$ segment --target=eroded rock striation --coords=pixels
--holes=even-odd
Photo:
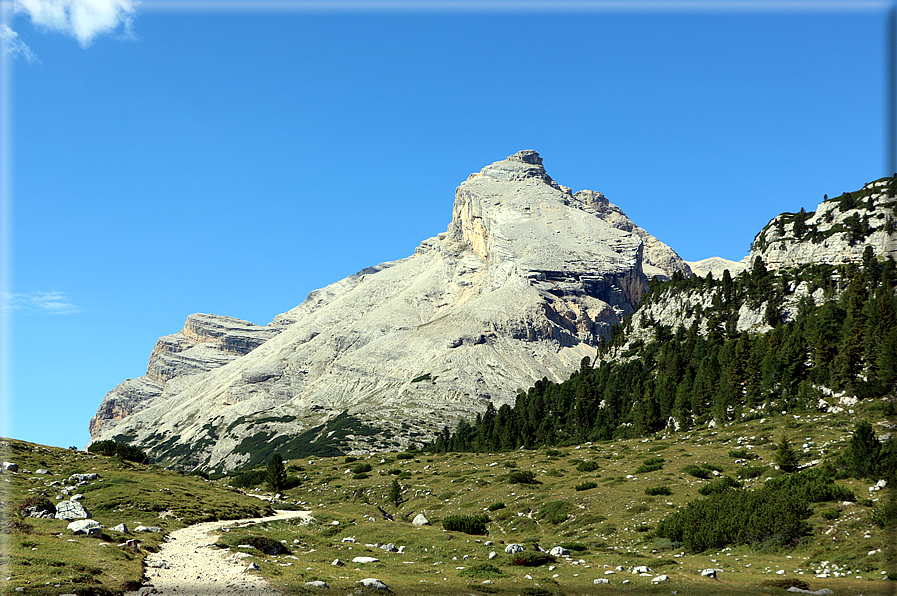
[[[222,471],[259,463],[275,448],[285,457],[327,452],[394,448],[431,439],[443,426],[481,411],[488,400],[500,407],[543,376],[556,381],[566,377],[622,317],[634,311],[647,285],[646,267],[654,275],[691,274],[686,264],[670,249],[633,224],[599,192],[570,190],[550,179],[536,151],[521,151],[472,175],[456,189],[452,220],[446,232],[422,242],[411,257],[375,266],[311,293],[302,304],[278,316],[266,327],[215,315],[191,315],[181,333],[159,339],[145,377],[126,381],[107,395],[91,424],[92,440],[125,439],[143,446],[158,462]]]

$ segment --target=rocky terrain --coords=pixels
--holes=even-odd
[[[767,268],[775,269],[809,263],[839,264],[860,262],[867,246],[871,247],[875,255],[883,258],[897,256],[897,229],[894,218],[894,208],[897,203],[897,178],[884,178],[865,184],[861,190],[824,200],[814,212],[784,213],[772,219],[754,240],[748,262],[752,264],[757,255],[762,258]]]
[[[216,315],[190,315],[182,332],[159,339],[145,376],[123,382],[106,396],[90,426],[92,440],[117,439],[138,444],[163,464],[224,471],[259,462],[276,448],[285,455],[390,448],[428,440],[443,426],[481,411],[487,401],[512,404],[517,392],[542,378],[564,379],[617,323],[636,308],[651,274],[667,278],[678,272],[690,276],[690,269],[674,251],[638,227],[600,193],[586,190],[575,193],[551,179],[535,151],[521,151],[472,175],[456,189],[452,220],[446,232],[423,242],[411,257],[374,266],[310,294],[301,305],[276,317],[267,327]]]

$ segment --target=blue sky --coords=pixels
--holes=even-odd
[[[764,223],[782,211],[813,210],[824,194],[836,195],[887,174],[885,25],[890,2],[639,2],[567,2],[563,11],[545,3],[362,2],[322,4],[82,0],[93,12],[79,15],[70,0],[21,0],[5,4],[4,88],[6,161],[4,237],[3,435],[50,445],[86,445],[88,421],[107,392],[124,379],[142,375],[157,337],[179,331],[190,312],[212,312],[263,324],[302,301],[309,292],[373,264],[410,255],[421,241],[446,229],[451,217],[454,190],[471,172],[522,149],[538,150],[550,175],[563,185],[602,191],[635,221],[691,261],[715,255],[740,260]]]

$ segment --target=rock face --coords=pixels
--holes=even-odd
[[[736,276],[747,268],[746,259],[741,261],[733,261],[719,257],[712,257],[694,262],[687,262],[692,272],[699,277],[706,277],[707,273],[712,273],[715,279],[721,279],[725,270],[729,271],[732,277]]]
[[[343,451],[397,448],[431,439],[440,428],[482,410],[486,402],[513,403],[517,391],[544,377],[562,381],[623,316],[633,311],[648,283],[644,268],[665,276],[690,270],[673,251],[633,224],[599,193],[588,191],[572,192],[549,178],[536,151],[522,151],[473,174],[456,189],[452,220],[446,232],[424,241],[409,258],[377,265],[309,294],[304,303],[278,316],[266,327],[215,315],[191,315],[181,333],[159,339],[145,376],[122,383],[106,396],[90,426],[92,441],[117,438],[138,444],[160,463],[223,471],[259,462],[258,449],[275,449],[285,457],[316,453],[306,448],[330,445]],[[655,263],[646,265],[646,251]]]
[[[161,337],[151,353],[146,375],[124,381],[107,394],[89,425],[91,436],[96,435],[107,422],[124,418],[144,408],[162,395],[167,382],[172,379],[206,372],[224,365],[248,353],[278,333],[280,328],[259,326],[236,318],[206,314],[193,314],[188,317],[182,330],[175,334]]]
[[[880,179],[866,184],[861,190],[823,201],[813,213],[784,213],[771,220],[755,238],[748,261],[752,264],[759,255],[769,270],[809,263],[837,264],[862,262],[863,253],[868,245],[878,257],[897,257],[897,227],[894,216],[894,208],[897,204],[897,177]]]

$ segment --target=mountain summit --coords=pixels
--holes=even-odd
[[[219,472],[257,464],[276,450],[285,457],[393,448],[430,439],[444,426],[482,410],[485,402],[512,403],[518,391],[545,377],[558,381],[566,377],[622,317],[634,311],[651,275],[691,274],[677,253],[637,226],[600,193],[587,190],[576,192],[555,182],[546,172],[536,151],[521,151],[474,173],[456,189],[452,220],[446,232],[422,242],[411,257],[374,266],[309,294],[302,304],[278,316],[266,327],[215,315],[190,315],[182,332],[160,338],[150,358],[147,376],[125,381],[106,395],[90,425],[92,440],[115,439],[139,444],[158,462]]]

